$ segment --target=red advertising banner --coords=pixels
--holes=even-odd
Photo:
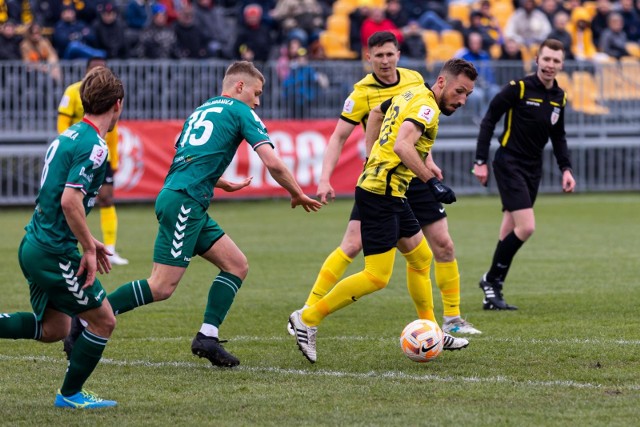
[[[115,197],[119,200],[154,200],[160,190],[174,155],[174,145],[182,129],[183,121],[120,121],[119,126],[119,140],[120,163],[115,179]],[[314,197],[321,172],[323,155],[336,123],[334,120],[298,121],[286,121],[274,120],[265,122],[272,141],[278,153],[292,172],[306,194]],[[248,176],[253,176],[251,185],[237,192],[228,193],[216,188],[214,198],[263,198],[289,195],[271,177],[257,155],[247,143],[242,143],[224,175],[225,179],[238,182]],[[353,194],[357,178],[362,169],[364,158],[364,137],[362,129],[359,125],[347,141],[331,181],[337,195],[349,196]]]

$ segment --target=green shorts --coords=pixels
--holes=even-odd
[[[174,266],[187,267],[193,256],[205,254],[225,233],[220,227],[207,213],[206,208],[184,192],[162,189],[156,200],[155,211],[159,224],[159,228],[155,243],[153,260],[157,263]]]
[[[39,246],[30,242],[26,237],[22,240],[19,250],[19,263],[25,277],[29,283],[31,304],[38,320],[42,321],[46,307],[51,308],[72,316],[94,308],[100,307],[106,296],[106,293],[97,277],[92,286],[82,290],[86,276],[76,277],[81,258],[79,251],[75,249],[63,254],[57,254],[48,252]]]

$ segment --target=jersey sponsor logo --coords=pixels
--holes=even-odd
[[[556,124],[559,118],[560,114],[560,108],[556,107],[555,106],[551,115],[551,124],[554,125]]]
[[[68,95],[64,95],[61,100],[59,106],[59,108],[65,108],[69,106],[70,102],[70,98]]]
[[[90,155],[90,159],[93,163],[93,169],[96,169],[103,165],[107,158],[108,154],[108,150],[106,147],[98,145],[94,145],[92,151]]]
[[[435,112],[433,108],[426,106],[422,106],[418,114],[418,117],[422,119],[428,123],[432,123],[431,122],[435,116]]]
[[[540,105],[540,103],[534,100],[526,100],[526,105],[539,107]]]
[[[343,112],[346,113],[352,113],[355,106],[355,102],[351,98],[347,98],[345,101],[343,108]]]
[[[73,140],[74,140],[77,138],[78,134],[78,132],[70,129],[66,129],[62,134],[62,136],[67,137]]]
[[[91,174],[86,173],[86,171],[84,167],[82,167],[79,173],[79,176],[85,179],[89,184],[92,183],[94,176],[91,172]]]

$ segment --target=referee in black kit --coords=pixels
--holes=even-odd
[[[509,83],[493,99],[481,123],[477,143],[475,163],[473,173],[482,185],[487,185],[489,148],[495,125],[505,113],[504,130],[499,140],[500,144],[492,165],[501,198],[503,213],[498,242],[490,268],[480,280],[480,288],[484,291],[483,309],[488,310],[517,310],[516,306],[506,304],[502,294],[503,284],[515,254],[535,230],[535,218],[533,208],[542,175],[542,157],[544,145],[551,139],[555,156],[562,173],[562,187],[564,192],[573,192],[575,185],[566,139],[564,121],[565,93],[554,79],[563,66],[564,58],[563,43],[554,39],[548,39],[541,43],[536,59],[537,69],[535,74]]]

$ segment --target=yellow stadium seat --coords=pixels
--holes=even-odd
[[[334,15],[344,15],[348,16],[353,10],[357,8],[357,3],[346,1],[348,0],[338,0],[333,4],[332,11]]]
[[[454,30],[446,30],[441,32],[440,36],[441,44],[445,45],[450,46],[456,50],[460,49],[460,48],[464,47],[464,42],[462,34],[458,31]]]
[[[342,34],[348,36],[349,32],[350,26],[348,15],[334,15],[336,14],[328,16],[326,24],[326,30],[331,33],[338,34]]]
[[[436,49],[437,47],[440,43],[440,39],[439,35],[437,31],[429,30],[424,30],[422,33],[422,37],[428,52],[432,49]]]
[[[502,30],[504,30],[507,22],[513,13],[514,9],[512,2],[493,2],[491,5],[491,12],[498,22],[498,24]]]
[[[355,59],[358,55],[349,49],[348,44],[348,36],[346,39],[344,36],[327,31],[323,31],[320,35],[319,40],[325,52],[327,58],[334,59]]]
[[[583,112],[587,114],[607,114],[610,112],[608,108],[598,104],[600,97],[600,91],[596,82],[592,74],[586,71],[574,71],[571,79],[573,84],[571,88],[572,96],[572,105],[575,110]]]
[[[454,3],[449,3],[448,8],[448,15],[449,19],[457,20],[461,21],[466,28],[469,25],[471,8],[468,3],[458,3],[452,2]]]

